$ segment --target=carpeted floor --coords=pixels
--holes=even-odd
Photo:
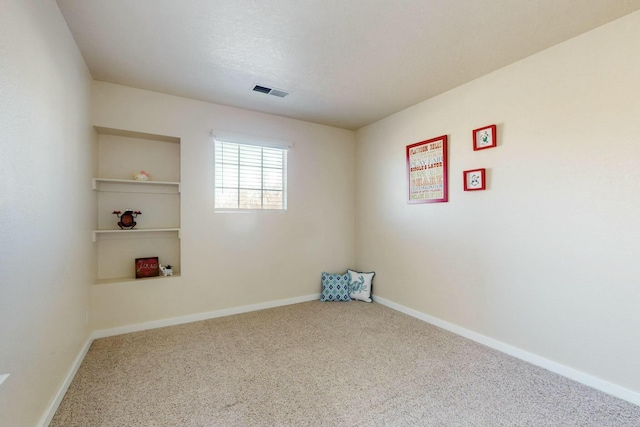
[[[55,426],[467,426],[640,426],[640,407],[631,404],[493,350],[378,304],[309,302],[290,306],[96,340],[93,344],[50,425]]]

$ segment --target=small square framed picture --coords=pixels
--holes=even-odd
[[[473,130],[473,147],[474,151],[490,148],[497,147],[497,127],[495,124]]]
[[[463,172],[464,191],[485,190],[486,188],[486,171],[483,167],[482,169],[468,170]]]
[[[136,279],[141,278],[151,277],[155,277],[159,276],[159,257],[149,257],[147,258],[135,258],[135,267]]]

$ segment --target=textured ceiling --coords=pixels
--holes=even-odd
[[[640,9],[640,0],[56,0],[94,79],[221,104],[259,111],[350,129],[356,129],[634,11]],[[285,99],[251,91],[255,83],[291,92]]]

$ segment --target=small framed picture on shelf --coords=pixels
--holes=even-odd
[[[149,257],[145,258],[135,258],[135,267],[136,279],[138,278],[155,277],[159,276],[159,257]]]
[[[483,167],[482,169],[477,169],[464,171],[463,173],[464,191],[485,190],[486,188],[486,171]]]
[[[473,130],[473,147],[474,151],[490,148],[497,147],[497,127],[495,124]]]

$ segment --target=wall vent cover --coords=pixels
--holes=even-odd
[[[253,89],[253,91],[266,94],[271,95],[282,98],[283,98],[290,94],[288,92],[259,85],[255,85]]]

